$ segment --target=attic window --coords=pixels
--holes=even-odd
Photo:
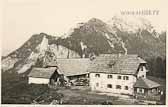
[[[140,71],[143,71],[143,66],[141,66],[140,69]]]

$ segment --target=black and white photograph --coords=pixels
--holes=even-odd
[[[166,39],[166,13],[166,1],[152,0],[144,1],[146,0],[79,0],[4,0],[2,6],[2,20],[1,51],[1,105],[9,105],[13,106],[20,105],[166,105]]]

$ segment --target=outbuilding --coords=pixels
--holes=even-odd
[[[37,68],[36,67],[32,68],[32,69],[28,76],[28,83],[31,84],[31,83],[38,84],[47,84],[51,83],[52,80],[57,81],[58,73],[57,72],[57,68],[55,67],[41,68]]]
[[[136,97],[142,97],[152,99],[160,99],[160,96],[158,96],[160,91],[161,91],[159,88],[160,86],[161,85],[147,78],[138,78],[135,84],[134,85],[134,93]]]

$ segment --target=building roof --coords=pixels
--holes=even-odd
[[[54,62],[48,64],[48,66],[54,66],[54,65],[58,67],[59,71],[58,69],[58,72],[65,75],[66,76],[71,76],[78,75],[87,74],[88,72],[87,70],[90,64],[91,60],[88,58],[75,58],[65,59],[61,58],[59,59],[58,59]]]
[[[88,72],[100,72],[109,73],[126,74],[136,74],[140,63],[146,63],[146,61],[145,61],[136,55],[132,54],[134,55],[120,55],[120,56],[117,54],[103,54],[101,55],[94,60],[88,70],[90,71]]]
[[[147,78],[160,84],[161,86],[158,88],[165,91],[166,89],[166,79],[156,77],[152,76],[147,76]]]
[[[138,79],[134,85],[134,87],[143,88],[153,88],[158,87],[161,85],[149,79],[145,78],[138,78]]]
[[[49,79],[55,71],[57,69],[54,67],[50,67],[48,68],[33,68],[29,74],[27,75],[30,77],[40,78],[44,78]]]

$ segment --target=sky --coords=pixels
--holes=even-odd
[[[82,22],[86,22],[93,17],[98,18],[104,21],[108,21],[109,20],[115,15],[120,15],[120,11],[131,10],[141,10],[145,9],[154,10],[159,10],[159,15],[151,16],[146,17],[156,26],[165,27],[165,23],[167,18],[166,13],[167,8],[166,3],[167,5],[166,0],[135,0],[80,0],[4,0],[2,8],[3,11],[2,16],[2,34],[1,38],[2,46],[2,55],[6,55],[14,50],[18,48],[34,34],[38,34],[42,32],[52,35],[58,36],[62,35],[70,30],[70,28],[73,28],[77,23]]]

